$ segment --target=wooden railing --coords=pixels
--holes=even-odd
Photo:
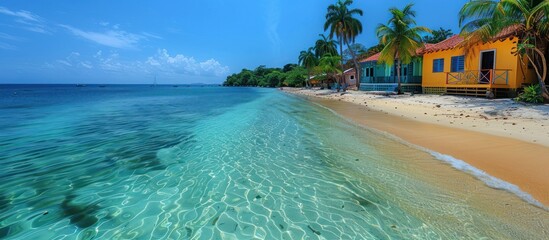
[[[469,70],[461,72],[446,72],[446,84],[458,85],[477,84],[502,85],[508,85],[509,77],[509,69],[486,69],[484,70]]]

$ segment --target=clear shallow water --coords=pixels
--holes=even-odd
[[[426,153],[380,135],[349,124],[322,108],[271,89],[123,86],[77,88],[72,86],[2,86],[0,92],[0,163],[3,169],[0,173],[0,238],[39,239],[221,239],[303,239],[453,239],[457,238],[540,239],[547,235],[548,214],[508,193],[491,189],[475,179],[439,162]]]

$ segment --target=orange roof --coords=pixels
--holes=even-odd
[[[456,47],[460,47],[460,45],[464,40],[464,38],[458,35],[453,35],[453,36],[447,39],[436,44],[432,44],[432,46],[426,48],[423,52],[424,53],[429,53],[433,52],[442,51],[455,48]],[[496,36],[491,41],[495,41],[508,38],[516,35],[516,32],[520,26],[516,25],[514,26],[508,27],[504,29]]]
[[[367,58],[360,61],[361,62],[377,61],[380,55],[380,53],[377,53]]]
[[[451,49],[455,47],[462,42],[463,42],[463,38],[461,36],[457,35],[453,35],[453,36],[436,44],[431,44],[433,45],[429,47],[424,50],[423,53],[427,53],[445,50]]]

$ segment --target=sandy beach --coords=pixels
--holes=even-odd
[[[501,99],[491,100],[479,98],[429,95],[378,95],[356,91],[349,91],[342,95],[329,90],[310,90],[285,88],[284,91],[306,97],[308,99],[329,108],[356,123],[388,133],[402,139],[407,142],[459,159],[495,177],[518,186],[521,190],[530,194],[547,207],[549,203],[549,105],[525,105],[509,99]]]

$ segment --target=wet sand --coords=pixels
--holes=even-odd
[[[343,101],[307,96],[309,100],[318,103],[359,124],[389,133],[410,143],[444,154],[449,155],[466,162],[474,167],[484,171],[490,175],[518,186],[521,190],[530,194],[538,201],[549,207],[549,147],[516,139],[488,134],[418,121],[371,109],[367,107]]]

